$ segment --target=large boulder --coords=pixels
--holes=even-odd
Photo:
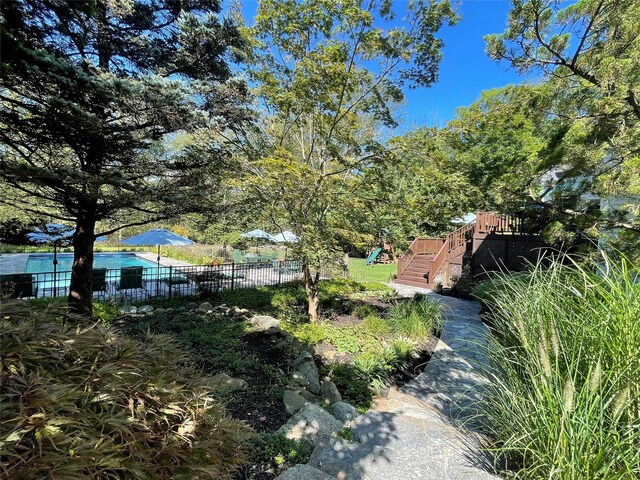
[[[295,391],[291,390],[285,390],[283,396],[283,401],[286,411],[291,414],[295,414],[297,412],[308,402],[305,398]]]
[[[358,411],[355,407],[350,404],[345,402],[340,401],[333,404],[332,407],[333,416],[344,424],[347,425],[356,418],[360,415]]]
[[[308,352],[304,351],[296,358],[292,365],[301,373],[302,373],[309,383],[308,388],[313,394],[320,394],[320,383],[318,370],[312,355]]]
[[[188,302],[186,305],[186,309],[192,311],[190,310],[194,310],[200,306],[195,302]]]
[[[245,390],[249,387],[246,381],[242,379],[237,379],[230,376],[224,373],[220,373],[212,377],[212,383],[215,389],[219,392],[223,394],[229,394],[241,390]]]
[[[321,394],[325,405],[331,405],[342,400],[341,395],[336,386],[332,381],[323,381],[321,387]]]
[[[281,474],[274,480],[335,480],[335,477],[330,476],[319,470],[308,465],[303,465],[299,464],[292,467]]]
[[[139,307],[138,306],[137,313],[142,313],[149,314],[153,313],[154,309],[153,306],[149,305],[143,305]]]
[[[305,376],[304,374],[298,371],[295,371],[290,374],[289,381],[292,386],[305,388],[309,385],[309,381]]]
[[[318,406],[310,403],[307,403],[284,425],[278,429],[277,433],[283,433],[286,438],[299,441],[307,441],[315,445],[320,440],[336,433],[343,427],[342,423],[335,418],[325,410]]]
[[[204,310],[207,312],[212,311],[213,309],[213,307],[211,303],[209,302],[204,302],[199,305],[199,308]]]
[[[281,329],[279,320],[267,315],[257,315],[252,318],[250,322],[253,327],[254,331],[262,332],[268,335],[275,335],[280,333]]]

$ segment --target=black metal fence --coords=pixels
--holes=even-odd
[[[206,296],[219,291],[259,287],[263,285],[276,285],[302,279],[302,267],[301,262],[293,260],[273,260],[248,263],[228,263],[217,266],[199,265],[193,266],[145,267],[139,266],[125,267],[118,269],[94,269],[92,287],[94,298],[117,303],[140,303],[148,299],[169,298],[184,296]],[[70,270],[61,272],[25,273],[0,276],[2,295],[17,298],[63,297],[68,295],[71,276]]]

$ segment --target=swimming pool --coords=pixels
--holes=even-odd
[[[34,279],[38,284],[40,290],[60,289],[64,290],[69,287],[74,254],[57,254],[58,264],[54,283],[53,266],[53,254],[30,254],[28,258],[24,272],[34,274]],[[124,267],[140,266],[144,267],[143,277],[147,280],[155,278],[159,275],[156,263],[140,257],[133,253],[110,253],[106,254],[94,254],[94,269],[107,268],[107,280],[115,280],[119,278],[120,269]]]

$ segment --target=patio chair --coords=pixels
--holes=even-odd
[[[140,266],[134,266],[130,267],[125,267],[121,268],[120,279],[114,286],[116,294],[124,299],[141,300],[148,298],[149,294],[146,288],[146,283],[143,277],[143,271],[144,267]]]
[[[37,297],[38,289],[38,285],[34,283],[32,274],[24,273],[20,274],[0,275],[0,289],[2,296],[6,296],[10,298],[26,298]]]
[[[93,269],[92,286],[92,292],[94,297],[99,298],[106,299],[106,297],[110,295],[109,289],[108,288],[109,286],[106,279],[107,268],[99,268],[97,269]]]

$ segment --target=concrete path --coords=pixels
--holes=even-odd
[[[492,471],[490,458],[482,452],[483,437],[478,431],[478,418],[468,419],[474,416],[474,406],[480,401],[482,388],[488,382],[482,372],[488,368],[482,351],[486,341],[486,328],[479,319],[479,306],[474,302],[441,296],[424,289],[398,286],[399,295],[410,296],[417,292],[424,293],[443,305],[444,318],[443,333],[434,353],[422,374],[398,390],[392,390],[388,396],[377,403],[371,410],[357,418],[352,426],[354,442],[333,438],[316,447],[309,464],[335,478],[342,480],[448,480],[481,480],[498,478]]]

